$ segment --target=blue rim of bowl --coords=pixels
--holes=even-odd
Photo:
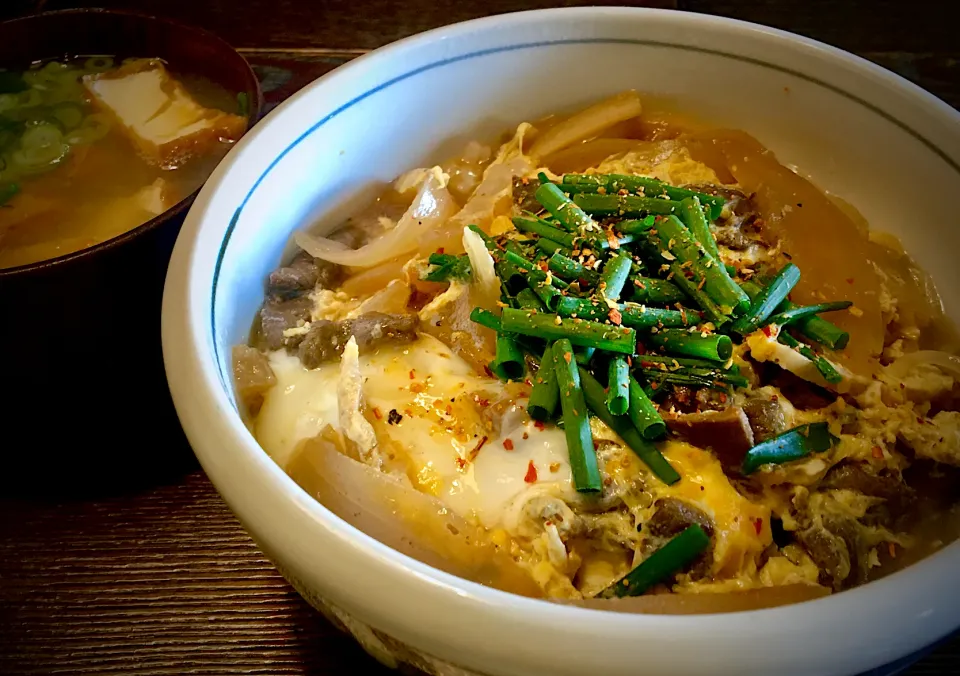
[[[371,88],[342,105],[311,126],[279,153],[260,175],[246,194],[230,220],[220,245],[212,278],[210,321],[212,336],[216,336],[216,298],[220,273],[228,245],[244,208],[270,172],[298,145],[330,121],[371,96],[422,73],[456,63],[495,54],[560,45],[607,44],[663,47],[718,56],[763,67],[796,77],[825,88],[861,105],[895,125],[920,142],[960,175],[960,165],[920,133],[875,105],[840,88],[796,70],[768,63],[761,60],[712,49],[651,40],[610,39],[606,38],[584,38],[529,42],[480,50],[436,61],[406,72]],[[959,634],[950,635],[900,659],[855,676],[895,676]],[[232,390],[223,376],[223,369],[218,367],[218,377],[225,392],[231,397]],[[213,345],[215,364],[221,365],[219,349],[214,338]]]

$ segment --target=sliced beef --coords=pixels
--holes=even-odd
[[[754,445],[754,436],[743,408],[731,406],[723,411],[688,414],[664,418],[669,429],[682,439],[695,446],[711,450],[726,468],[739,468],[747,451]]]
[[[889,500],[914,492],[898,478],[890,474],[878,473],[865,463],[857,462],[842,462],[829,470],[822,481],[821,486],[826,488],[845,489],[853,490],[865,495],[877,497]]]
[[[883,499],[885,503],[871,509],[868,515],[878,522],[887,523],[905,513],[915,502],[915,492],[897,476],[885,470],[876,471],[866,463],[856,462],[842,462],[829,470],[821,482],[821,487],[826,488],[853,490],[862,494]]]
[[[540,184],[539,179],[531,178],[515,177],[513,183],[513,200],[519,209],[536,213],[543,209],[542,205],[537,201],[534,195]]]
[[[786,430],[786,422],[782,407],[776,401],[756,398],[747,400],[743,405],[743,409],[752,430],[755,444],[758,444],[777,436]]]
[[[313,290],[318,285],[323,288],[332,288],[340,282],[343,275],[341,266],[315,258],[305,251],[300,251],[288,265],[280,268],[269,274],[267,285],[267,291],[269,295],[281,299],[291,299]]]
[[[684,413],[693,413],[707,411],[717,411],[724,410],[728,405],[728,397],[725,393],[708,388],[695,389],[686,386],[666,384],[671,390],[664,396],[661,406],[663,410]]]
[[[408,342],[414,340],[417,334],[418,316],[411,314],[391,314],[371,312],[356,318],[335,322],[323,320],[314,322],[299,346],[299,359],[306,368],[313,369],[326,362],[338,359],[351,336],[355,336],[360,354],[367,353],[382,344],[390,342]]]
[[[707,515],[700,509],[682,500],[674,498],[662,498],[657,503],[657,508],[653,515],[643,526],[645,532],[653,536],[669,538],[675,536],[691,525],[696,524],[701,526],[709,536],[713,531],[713,524]]]
[[[657,509],[649,520],[643,524],[643,531],[653,539],[650,543],[653,547],[658,548],[691,525],[699,525],[708,535],[712,535],[714,529],[711,519],[701,510],[685,501],[673,498],[662,498],[656,504]],[[712,540],[710,545],[685,571],[694,579],[701,579],[709,574],[713,557],[713,545]]]
[[[829,528],[815,524],[796,533],[797,539],[821,570],[821,581],[839,590],[850,575],[854,567],[851,551],[846,540]]]
[[[260,322],[261,326],[260,337],[264,348],[271,350],[283,348],[291,349],[296,347],[303,338],[302,334],[287,336],[283,335],[286,330],[298,327],[309,321],[314,304],[311,298],[304,296],[288,300],[268,299],[260,312]]]

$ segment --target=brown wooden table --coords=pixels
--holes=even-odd
[[[78,498],[33,495],[0,497],[0,674],[296,674],[389,673],[302,601],[251,542],[184,447],[164,449],[151,482],[129,485],[124,493],[103,492]],[[99,3],[65,0],[1,0],[0,19],[22,12],[86,5],[129,8],[174,17],[216,31],[245,53],[261,77],[270,107],[320,75],[373,48],[426,29],[483,15],[529,8],[592,3],[504,0],[469,3],[421,0],[103,0]],[[625,4],[667,7],[731,16],[790,30],[851,50],[896,71],[960,108],[960,50],[954,23],[946,18],[952,0],[655,0]],[[957,638],[911,668],[908,674],[960,673],[960,642]],[[40,452],[36,449],[3,449],[4,452]]]

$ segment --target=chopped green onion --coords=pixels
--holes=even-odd
[[[535,377],[534,382],[528,402],[528,414],[535,420],[546,422],[552,418],[559,402],[559,391],[553,363],[552,343],[548,343],[540,363],[540,367]]]
[[[665,329],[655,333],[651,333],[648,338],[649,343],[662,348],[668,352],[698,358],[721,362],[725,362],[732,356],[733,348],[731,339],[727,336],[720,334],[710,334],[704,335],[699,332],[692,332],[681,329]]]
[[[471,274],[471,267],[467,255],[457,256],[445,254],[440,254],[432,253],[428,259],[428,263],[433,266],[431,270],[422,276],[423,281],[438,282],[442,282],[449,281],[453,279],[462,280],[468,279]]]
[[[841,382],[844,378],[831,362],[808,346],[801,343],[794,338],[785,331],[781,331],[778,337],[778,341],[794,350],[813,363],[826,382],[834,384]]]
[[[564,426],[574,484],[577,491],[583,493],[596,493],[602,491],[602,485],[588,417],[588,411],[580,381],[580,370],[573,356],[573,346],[568,339],[560,339],[555,342],[552,349],[553,363],[558,388]]]
[[[473,322],[497,332],[501,332],[501,319],[489,311],[476,306],[471,312],[470,319]]]
[[[679,219],[671,215],[657,221],[656,229],[651,232],[650,240],[660,248],[662,257],[679,262],[682,270],[685,265],[692,274],[704,281],[703,288],[706,293],[720,308],[725,315],[740,310],[745,310],[751,306],[749,296],[727,274],[720,261],[708,253],[704,248],[691,234]]]
[[[697,196],[692,196],[684,199],[680,202],[680,209],[679,216],[684,225],[688,228],[693,236],[716,261],[721,261],[718,245],[712,233],[700,202]]]
[[[546,307],[541,300],[533,290],[528,287],[519,291],[516,295],[517,304],[520,309],[541,311],[545,311]]]
[[[540,219],[517,217],[512,219],[513,223],[518,230],[536,235],[553,241],[569,249],[573,249],[575,236],[572,234],[549,225]]]
[[[644,235],[656,224],[656,217],[651,215],[641,220],[627,219],[613,225],[617,230],[625,235],[633,235],[637,236]]]
[[[496,344],[495,358],[489,365],[490,370],[502,380],[520,380],[525,372],[526,366],[523,352],[512,337],[507,334],[501,333],[497,335]]]
[[[852,301],[838,301],[805,306],[795,306],[781,311],[769,318],[768,323],[772,324],[785,325],[792,323],[805,318],[817,315],[821,313],[844,310],[852,306]]]
[[[527,282],[529,286],[533,291],[542,301],[550,311],[563,311],[568,308],[575,306],[578,301],[575,297],[564,296],[558,288],[556,284],[548,283],[548,278],[547,274],[538,269],[527,274]],[[553,280],[557,280],[554,276]]]
[[[645,391],[634,378],[630,378],[629,387],[629,400],[628,415],[631,422],[645,440],[651,441],[661,438],[666,432],[666,425]]]
[[[556,251],[550,258],[548,262],[548,268],[555,274],[567,280],[576,281],[581,279],[594,286],[600,278],[599,274],[593,270],[588,269],[579,262],[568,257]]]
[[[694,562],[710,546],[710,538],[700,525],[692,524],[644,560],[622,578],[599,593],[597,597],[607,599],[640,596],[657,584]]]
[[[613,416],[606,407],[604,387],[584,368],[580,367],[581,384],[586,402],[592,412],[616,433],[647,466],[653,474],[669,486],[680,480],[680,476],[654,445],[645,439],[629,420],[623,416]]]
[[[812,452],[823,452],[829,450],[837,440],[829,431],[828,423],[821,422],[802,425],[787,431],[776,437],[753,447],[747,453],[744,459],[742,469],[743,474],[748,475],[754,472],[762,466],[769,464],[779,464],[804,458]]]
[[[559,188],[549,180],[547,176],[542,171],[539,175],[541,184],[535,193],[535,199],[548,210],[561,225],[567,230],[573,232],[590,231],[596,227],[596,223]]]
[[[673,310],[646,306],[634,303],[620,303],[611,308],[606,302],[572,297],[567,297],[567,301],[557,311],[561,316],[587,320],[608,321],[613,309],[620,313],[620,324],[631,328],[646,329],[657,327],[681,327],[695,325],[702,319],[700,313],[692,310]]]
[[[632,300],[641,303],[671,304],[680,302],[686,298],[684,294],[677,286],[670,282],[654,278],[642,277],[633,277],[632,283],[628,284],[629,294]]]
[[[725,365],[721,366],[711,361],[700,359],[686,357],[664,356],[646,354],[637,358],[641,367],[647,367],[662,364],[671,369],[678,369],[682,367],[693,368],[699,368],[712,370],[723,369],[724,371],[735,375],[740,373],[739,365],[731,363],[729,367]]]
[[[600,279],[601,292],[606,299],[613,301],[618,300],[631,270],[632,260],[630,256],[626,255],[616,255],[609,258],[604,264]]]
[[[765,323],[775,310],[786,298],[800,279],[800,269],[792,263],[787,263],[753,300],[744,316],[737,320],[731,325],[731,329],[735,332],[745,336],[756,330]]]
[[[602,216],[620,216],[635,217],[647,214],[659,214],[663,215],[675,213],[679,208],[679,203],[655,198],[632,196],[589,194],[583,193],[574,196],[573,203],[588,214]]]
[[[606,405],[612,415],[622,415],[626,413],[629,406],[630,391],[629,384],[629,368],[625,356],[617,355],[610,359],[608,367],[608,383]]]
[[[837,351],[843,350],[849,342],[849,333],[822,317],[815,315],[796,320],[792,325],[804,336],[815,342]],[[785,301],[778,307],[779,311],[788,311],[798,307],[789,301]]]
[[[467,227],[482,239],[489,252],[497,252],[499,249],[495,241],[476,224],[469,224]]]
[[[675,261],[670,266],[671,278],[674,283],[692,300],[700,307],[707,319],[719,327],[729,322],[730,318],[720,307],[701,287],[697,281],[687,278],[684,270],[679,262]]]
[[[543,237],[539,237],[536,241],[536,248],[549,256],[555,253],[559,253],[568,258],[572,256],[572,250],[566,247],[562,244],[556,241]]]
[[[588,365],[596,351],[596,348],[592,347],[579,347],[579,346],[574,349],[575,358],[578,364],[584,365]]]
[[[636,347],[636,335],[634,330],[626,327],[613,326],[590,321],[579,321],[572,319],[562,319],[559,315],[540,313],[504,307],[501,321],[502,331],[551,340],[568,339],[572,344],[626,354],[633,354]]]
[[[721,214],[725,201],[722,197],[711,195],[673,186],[655,179],[641,176],[609,174],[568,174],[563,176],[561,186],[565,192],[574,193],[586,188],[595,190],[599,187],[603,187],[607,193],[615,193],[622,189],[632,192],[642,192],[647,197],[664,197],[674,200],[682,200],[689,197],[697,197],[701,203],[709,205],[712,219],[717,219]]]

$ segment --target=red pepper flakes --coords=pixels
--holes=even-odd
[[[538,420],[534,422],[534,427],[539,430],[541,431],[545,429],[545,424],[541,421]]]
[[[382,414],[378,407],[373,407],[372,412],[374,416],[377,420],[381,420],[382,418]]]
[[[415,369],[411,369],[409,373],[409,379],[413,380],[414,378],[415,380]]]
[[[879,446],[873,446],[872,451],[872,456],[877,459],[883,459],[884,456],[882,448]]]
[[[612,323],[616,325],[620,325],[622,321],[622,316],[619,310],[615,308],[611,308],[608,313],[608,317]]]
[[[554,462],[549,465],[549,469],[551,473],[554,473],[560,470],[562,464],[558,462]]]
[[[766,337],[772,337],[772,330],[769,325],[764,327],[763,326],[762,331]]]
[[[718,398],[721,403],[726,403],[728,399],[727,395],[725,393],[721,392]]]
[[[754,527],[757,535],[761,535],[763,524],[763,518],[758,518],[754,520]]]
[[[593,441],[592,439],[592,443],[595,451],[599,450],[599,447],[600,443],[598,440],[594,439]]]
[[[538,475],[537,470],[532,460],[530,460],[528,464],[527,470],[523,480],[527,483],[535,483],[538,479]]]
[[[895,543],[889,541],[888,546],[888,551],[891,558],[895,559],[896,557],[896,548]]]
[[[457,469],[462,472],[466,470],[467,461],[463,458],[457,456],[456,461]]]
[[[847,278],[846,281],[847,283],[852,285],[855,281],[854,278]]]
[[[514,445],[511,439],[508,438],[503,440],[502,444],[504,448],[508,451],[513,451],[514,449]]]
[[[647,349],[645,347],[643,343],[638,340],[637,344],[636,345],[636,353],[639,355],[643,355],[647,353]]]
[[[570,364],[572,360],[572,354],[569,352],[565,352],[563,355],[564,359],[567,364]]]
[[[527,432],[523,432],[522,435],[522,439],[526,440],[529,439],[529,435]]]
[[[444,254],[445,250],[445,248],[443,247],[439,247],[436,252],[438,254]]]
[[[413,393],[421,393],[425,390],[425,386],[422,383],[416,382],[410,385],[410,391]]]
[[[493,378],[494,376],[493,372],[490,370],[488,366],[484,365],[484,372],[488,377]]]
[[[629,367],[632,367],[633,366],[632,357],[629,355],[627,355],[626,358],[627,363]]]

